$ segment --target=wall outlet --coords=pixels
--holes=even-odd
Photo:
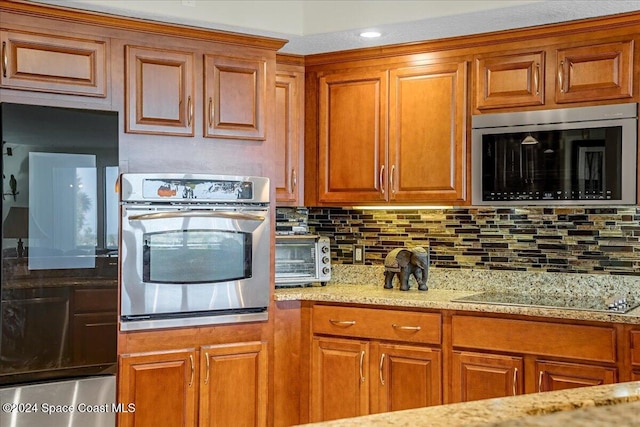
[[[365,256],[365,249],[364,245],[353,245],[353,264],[364,264]]]

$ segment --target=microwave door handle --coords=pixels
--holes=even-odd
[[[264,221],[265,217],[263,216],[239,212],[231,212],[209,211],[199,210],[195,211],[191,210],[186,210],[182,211],[178,211],[160,212],[130,216],[129,221],[136,221],[160,219],[182,218],[191,217],[222,218],[240,220],[245,220]]]

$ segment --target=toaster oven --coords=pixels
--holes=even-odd
[[[276,235],[275,254],[275,287],[297,287],[318,283],[324,285],[331,279],[331,265],[330,242],[328,237],[309,234],[303,235]]]

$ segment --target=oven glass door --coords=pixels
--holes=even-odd
[[[168,230],[143,234],[143,282],[148,283],[165,283],[188,284],[213,283],[245,279],[252,277],[252,233],[239,231],[207,229]]]
[[[203,209],[199,210],[123,205],[122,236],[122,269],[121,316],[130,321],[136,316],[169,316],[202,315],[217,311],[265,309],[269,302],[270,276],[269,221],[268,208],[242,211]]]

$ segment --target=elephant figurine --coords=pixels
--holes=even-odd
[[[429,262],[430,258],[428,249],[422,247],[408,248],[396,248],[389,252],[384,261],[385,271],[385,282],[384,289],[393,289],[393,278],[397,273],[400,283],[400,290],[409,291],[409,278],[412,273],[417,282],[419,290],[428,290],[427,283]]]

